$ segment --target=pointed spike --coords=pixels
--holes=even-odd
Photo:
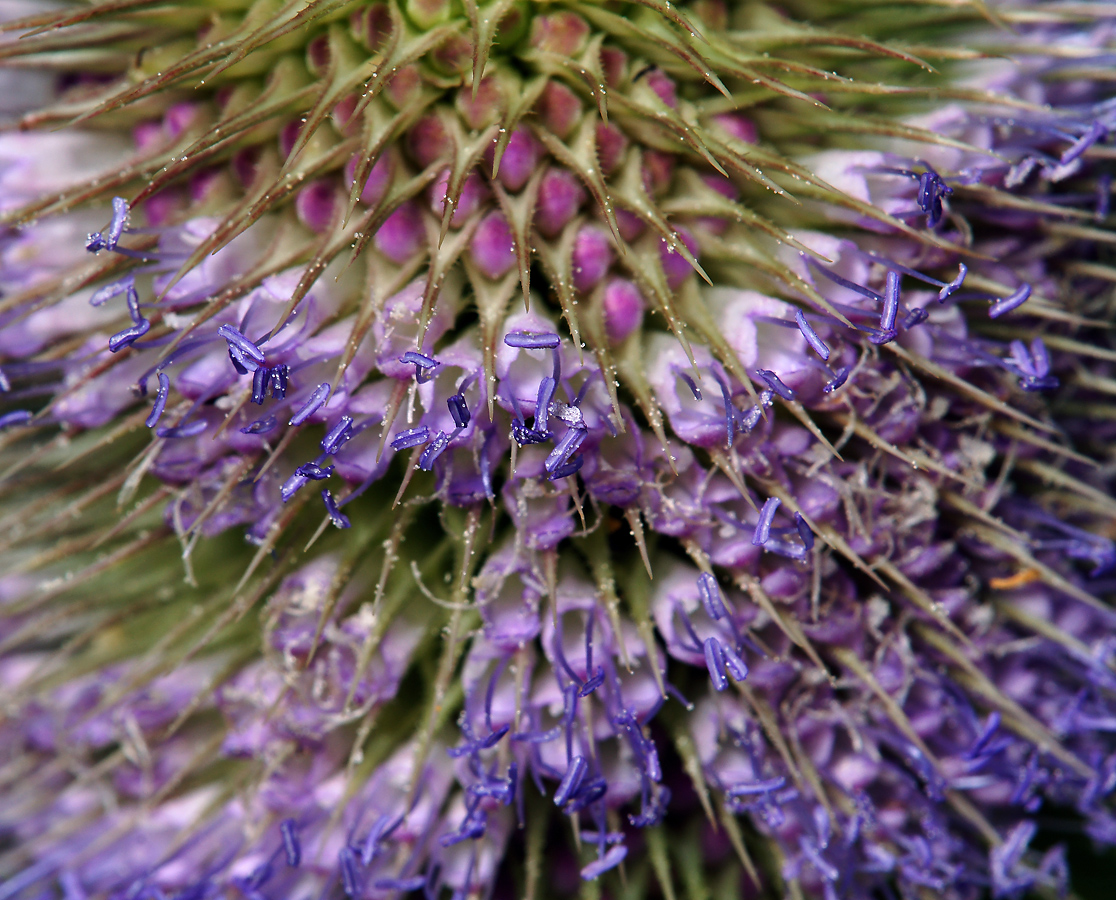
[[[642,562],[649,578],[653,578],[652,568],[647,548],[640,511],[634,507],[625,509],[625,517],[629,524],[633,538],[639,550]]]
[[[515,245],[516,260],[525,311],[530,310],[530,278],[532,238],[532,222],[537,202],[540,185],[546,169],[540,167],[532,176],[525,188],[514,198],[510,198],[498,181],[493,180],[492,187],[500,207],[510,227]]]
[[[540,125],[534,125],[534,132],[555,158],[578,176],[583,182],[598,205],[619,245],[622,239],[615,215],[613,199],[599,166],[596,148],[596,122],[589,116],[584,116],[569,147]]]
[[[1038,430],[1048,433],[1053,433],[1055,429],[1023,413],[1001,400],[921,355],[905,348],[893,341],[884,347],[909,365],[922,371],[929,376],[942,380],[958,391],[968,396],[995,412],[1000,413]],[[1047,340],[1047,344],[1053,344],[1052,340]]]
[[[638,152],[631,152],[616,182],[614,198],[622,207],[635,214],[658,233],[662,240],[684,259],[707,284],[713,283],[707,273],[667,219],[648,193],[643,181],[641,156]],[[621,240],[618,244],[622,256],[626,255],[627,242]]]
[[[646,841],[653,870],[665,900],[676,900],[676,896],[671,875],[673,869],[667,851],[667,843],[664,829],[660,826],[644,829],[641,833]]]
[[[293,145],[282,164],[280,176],[286,175],[293,170],[305,149],[332,113],[339,100],[352,92],[357,86],[371,77],[377,66],[376,62],[361,58],[351,42],[337,25],[328,31],[329,59],[326,72],[317,80],[320,86],[318,96],[312,108],[300,117],[301,127]]]
[[[382,426],[381,435],[377,451],[376,462],[379,463],[387,443],[387,438],[390,433],[396,417],[408,392],[408,383],[400,379],[394,386],[385,411]]]
[[[437,301],[448,276],[452,275],[454,265],[468,247],[484,210],[479,209],[448,242],[440,244],[435,250],[432,246],[417,336],[418,345],[422,346]]]
[[[351,267],[364,252],[367,245],[390,216],[408,200],[418,197],[437,177],[440,166],[437,161],[420,174],[401,184],[394,184],[373,210],[366,214],[357,225],[355,234],[358,235],[352,244],[346,268]],[[412,265],[415,261],[409,261],[406,266]],[[429,214],[424,213],[424,218]]]
[[[638,330],[628,337],[618,350],[617,367],[626,388],[631,392],[662,448],[666,459],[673,473],[677,475],[674,458],[665,432],[662,415],[646,377],[646,368],[643,356],[642,334]]]
[[[445,241],[462,195],[466,180],[478,166],[485,150],[493,142],[500,126],[493,124],[469,141],[463,132],[461,124],[456,117],[445,117],[446,131],[450,135],[453,147],[450,174],[447,185],[438,243],[439,247]]]
[[[915,624],[914,628],[920,637],[940,652],[952,663],[953,675],[963,687],[967,687],[1002,713],[1004,726],[1032,743],[1042,752],[1051,754],[1079,775],[1086,778],[1096,777],[1092,768],[1064,747],[1043,723],[1026,710],[1020,703],[1009,697],[958,648],[944,636],[920,624]]]
[[[391,146],[417,122],[437,97],[434,91],[423,91],[418,98],[411,100],[403,110],[390,117],[386,116],[381,105],[369,105],[365,111],[362,126],[361,148],[358,152],[344,220],[348,222],[356,209],[374,166],[382,161],[388,165],[394,165],[394,158],[389,152]]]
[[[774,603],[762,588],[758,580],[750,576],[741,575],[736,578],[737,586],[746,591],[760,609],[766,613],[793,644],[801,649],[824,677],[832,682],[829,672],[817,651],[802,629],[796,617],[782,615]]]
[[[477,4],[477,0],[463,0],[463,5],[470,24],[473,42],[472,95],[475,100],[482,77],[483,78],[491,48],[501,21],[512,8],[515,0],[497,0],[480,9]]]
[[[512,134],[519,124],[523,116],[531,112],[549,81],[548,76],[540,75],[528,81],[517,95],[510,98],[507,109],[501,121],[501,129],[495,145],[492,178],[494,182],[498,174],[500,162],[505,152]]]
[[[365,84],[361,96],[353,112],[353,116],[362,115],[366,106],[381,93],[396,71],[424,57],[462,29],[464,21],[455,21],[435,28],[405,42],[393,42],[389,53],[385,53],[384,62],[369,79]],[[401,15],[395,2],[388,5],[392,12],[393,27],[391,32],[393,36],[404,28]]]
[[[537,235],[532,245],[547,275],[551,287],[557,296],[571,335],[573,345],[578,354],[579,364],[583,364],[583,350],[576,307],[577,303],[573,283],[572,258],[573,246],[579,230],[583,223],[583,219],[576,217],[564,227],[556,246]]]

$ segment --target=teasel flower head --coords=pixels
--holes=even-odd
[[[1064,841],[1116,844],[1116,642],[1114,638],[1111,193],[1113,20],[1102,4],[953,3],[529,2],[525,0],[103,0],[74,6],[18,0],[0,32],[0,900],[523,896],[988,897],[1063,896],[1073,879]]]

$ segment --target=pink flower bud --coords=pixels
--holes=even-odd
[[[319,79],[325,77],[330,67],[332,55],[328,35],[323,34],[311,40],[307,46],[306,55],[307,68],[313,76]]]
[[[507,190],[516,192],[522,189],[538,166],[542,148],[527,128],[520,126],[512,132],[500,161],[498,179]],[[495,147],[491,147],[485,152],[487,170],[491,172],[494,160]]]
[[[357,94],[349,94],[342,98],[335,106],[331,114],[331,120],[339,132],[347,135],[355,132],[355,124],[351,121],[358,99]]]
[[[217,189],[222,180],[223,170],[219,168],[201,169],[191,176],[189,184],[189,194],[192,202],[199,203],[210,197]]]
[[[754,123],[749,119],[738,113],[726,113],[713,116],[711,120],[732,138],[745,143],[753,144],[757,143],[757,133]]]
[[[547,129],[563,140],[567,139],[580,119],[582,112],[582,105],[580,99],[570,88],[553,79],[547,83],[534,109]]]
[[[606,285],[603,297],[603,314],[606,333],[611,344],[619,344],[640,327],[642,323],[645,302],[642,294],[633,283],[625,279],[613,278]]]
[[[301,188],[295,198],[295,210],[300,221],[311,230],[320,233],[329,227],[338,205],[338,197],[335,183],[330,179],[318,179]]]
[[[401,68],[391,77],[384,89],[384,95],[395,108],[401,110],[414,103],[420,98],[423,85],[422,75],[418,66],[412,64]]]
[[[706,174],[701,176],[703,182],[719,194],[730,200],[737,200],[739,192],[734,184],[727,178],[718,174]],[[702,227],[714,234],[720,235],[725,231],[730,223],[730,219],[718,216],[704,216],[697,220]]]
[[[192,124],[196,117],[198,111],[196,105],[191,103],[179,103],[173,105],[166,110],[163,120],[163,129],[168,139],[173,142]]]
[[[724,217],[706,216],[702,216],[692,220],[694,224],[714,235],[722,235],[727,229],[730,224],[730,220]]]
[[[152,121],[138,123],[132,130],[132,137],[137,149],[142,151],[152,149],[159,146],[164,141],[164,133],[161,123]]]
[[[609,88],[617,88],[622,82],[626,72],[628,58],[626,53],[620,49],[606,46],[601,49],[600,54],[601,64],[606,83]]]
[[[468,218],[479,209],[488,196],[489,190],[475,169],[466,176],[457,205],[451,220],[451,227],[461,227]],[[450,171],[447,167],[430,187],[428,194],[432,211],[440,217],[444,212],[450,175]]]
[[[625,241],[633,241],[644,231],[645,225],[644,221],[634,213],[629,210],[620,208],[616,208],[614,211],[618,227],[620,234]]]
[[[678,252],[672,249],[665,238],[660,240],[660,260],[669,285],[672,290],[677,289],[693,270],[689,262]],[[696,260],[698,256],[698,245],[692,234],[686,228],[676,228],[678,236]]]
[[[260,157],[260,148],[256,146],[249,146],[235,153],[232,159],[232,170],[237,179],[244,188],[249,188],[255,179]]]
[[[430,165],[445,154],[449,145],[449,138],[440,119],[434,115],[428,115],[419,120],[409,133],[407,139],[407,145],[411,156],[422,169]]]
[[[471,71],[474,50],[471,38],[463,34],[451,35],[429,54],[429,58],[436,68],[447,74],[462,75]]]
[[[596,140],[598,151],[598,158],[603,174],[608,175],[614,171],[621,161],[629,143],[623,132],[614,125],[610,124],[599,123],[596,127]]]
[[[145,218],[150,227],[161,227],[169,224],[175,214],[182,209],[182,197],[178,191],[172,188],[162,190],[148,198],[143,205]]]
[[[530,42],[532,46],[546,52],[568,57],[578,56],[584,48],[589,32],[589,27],[583,18],[573,12],[560,11],[555,13],[535,16],[533,21]]]
[[[564,168],[552,167],[544,175],[541,181],[538,199],[534,216],[534,222],[539,231],[547,237],[554,237],[573,219],[586,199],[586,194],[580,182],[572,172]]]
[[[669,188],[673,177],[675,162],[673,155],[659,151],[648,149],[643,152],[643,165],[642,169],[645,188],[651,195],[660,195]]]
[[[724,197],[730,200],[736,200],[739,196],[739,192],[735,184],[728,178],[719,174],[708,173],[701,176],[702,181],[708,186]]]
[[[503,47],[510,47],[521,43],[527,36],[528,25],[530,17],[524,8],[514,5],[509,8],[499,23],[496,34],[496,44]]]
[[[504,94],[497,79],[492,76],[486,76],[480,81],[475,97],[471,86],[462,87],[458,92],[455,101],[456,110],[472,131],[479,131],[496,121],[501,115],[506,105]]]
[[[572,253],[572,270],[574,287],[580,292],[587,292],[597,285],[606,275],[613,260],[613,252],[608,234],[602,229],[594,225],[584,225],[579,230],[576,236]]]
[[[387,3],[375,3],[362,7],[350,16],[350,28],[353,38],[370,50],[376,50],[390,34],[392,29],[390,10]]]
[[[656,68],[648,72],[645,78],[647,84],[665,104],[673,109],[677,107],[678,102],[675,82],[660,69]]]
[[[370,172],[360,195],[360,200],[369,206],[376,206],[384,196],[391,182],[394,171],[394,165],[390,156],[382,155],[375,162]],[[353,183],[358,162],[358,157],[354,156],[347,162],[345,170],[345,180],[349,185]]]
[[[284,160],[288,157],[296,142],[301,131],[302,125],[301,121],[295,120],[284,125],[279,134],[279,141],[280,155]]]
[[[426,241],[426,232],[420,206],[414,201],[407,201],[400,206],[384,223],[374,238],[375,245],[382,254],[397,264],[402,264],[419,250]]]
[[[215,91],[214,99],[220,112],[225,113],[229,102],[236,92],[236,84],[226,84],[219,88]]]
[[[516,263],[515,242],[506,219],[500,211],[494,211],[487,214],[480,222],[470,244],[473,263],[489,278],[495,280],[507,273]]]

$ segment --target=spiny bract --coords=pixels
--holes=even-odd
[[[1001,898],[1064,893],[1070,878],[1059,829],[1116,845],[1116,672],[1114,511],[1112,177],[1114,11],[1102,3],[645,0],[630,2],[478,0],[15,0],[0,27],[0,813],[0,900],[371,898],[646,897]]]

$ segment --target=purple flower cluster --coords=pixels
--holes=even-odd
[[[27,514],[5,512],[0,600],[0,682],[9,694],[1,723],[1,898],[193,900],[284,897],[505,896],[507,861],[521,845],[537,881],[548,811],[572,837],[568,868],[586,882],[651,861],[670,897],[663,835],[679,805],[703,805],[717,835],[695,847],[687,878],[738,865],[732,889],[829,898],[1018,896],[1069,889],[1065,849],[1037,837],[1046,811],[1065,810],[1098,847],[1116,846],[1116,612],[1102,598],[1116,583],[1108,449],[1114,356],[1099,328],[1111,178],[1104,173],[1116,112],[1100,81],[1058,81],[1059,57],[1025,56],[979,73],[989,90],[900,123],[870,151],[826,150],[785,163],[805,192],[795,227],[773,236],[742,180],[765,185],[763,127],[778,135],[778,114],[721,112],[697,132],[689,83],[597,41],[598,89],[619,94],[610,121],[557,76],[538,86],[530,124],[497,127],[514,96],[495,76],[452,87],[438,111],[423,114],[424,71],[408,62],[384,89],[384,107],[418,112],[375,162],[343,144],[334,169],[296,182],[288,215],[184,216],[237,184],[252,198],[270,164],[258,147],[232,153],[228,167],[96,212],[60,212],[0,236],[0,451],[10,474],[55,450],[68,467],[137,432],[147,439],[133,463],[86,494],[29,483]],[[0,212],[99,176],[114,156],[172,146],[202,112],[178,103],[135,129],[135,152],[78,131],[0,136]],[[528,58],[555,66],[588,53],[592,16],[559,11],[535,18]],[[1074,48],[1078,65],[1108,60],[1109,24],[1031,26],[1030,41]],[[196,592],[180,593],[129,560],[149,547],[179,549]],[[146,475],[147,494],[90,538],[64,523],[111,494],[129,505]],[[319,78],[339,78],[339,38],[311,40],[306,65]],[[342,139],[361,134],[359,96],[338,90],[331,118]],[[243,577],[215,547],[235,528],[253,545]],[[373,5],[350,22],[363,46],[380,49],[385,27]],[[303,119],[278,134],[280,166],[310,145]],[[474,51],[445,38],[430,65],[463,67]],[[661,150],[636,107],[691,150]],[[409,20],[433,28],[448,11],[415,3]],[[82,163],[63,179],[40,162],[69,153]],[[120,517],[135,542],[108,550]],[[31,554],[17,525],[35,539],[66,538]],[[342,245],[364,255],[364,275],[339,255]],[[310,262],[292,245],[317,240]]]

